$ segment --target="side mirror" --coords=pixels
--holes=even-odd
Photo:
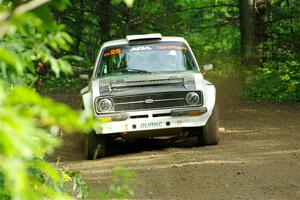
[[[203,66],[204,72],[207,72],[212,70],[213,68],[213,64],[206,64],[204,65]]]
[[[81,74],[80,76],[79,74],[79,78],[83,80],[89,80],[89,75],[85,74]]]

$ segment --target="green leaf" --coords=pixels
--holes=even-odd
[[[58,63],[56,59],[51,57],[50,57],[49,61],[50,61],[51,68],[56,75],[56,77],[59,77],[60,73],[60,68]]]

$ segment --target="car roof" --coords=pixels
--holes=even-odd
[[[121,39],[117,40],[113,40],[105,42],[102,44],[102,48],[104,48],[110,46],[125,45],[129,43],[127,39]],[[180,42],[187,43],[185,39],[183,37],[167,36],[162,36],[160,41],[165,42]],[[139,35],[143,37],[145,35]],[[146,38],[144,37],[144,39],[148,39]]]

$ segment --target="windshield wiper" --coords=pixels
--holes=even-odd
[[[136,69],[132,68],[127,68],[126,70],[128,71],[132,71],[142,73],[152,73],[146,70]]]
[[[123,73],[127,73],[125,72],[131,73],[129,72],[144,73],[152,73],[146,70],[137,69],[131,68],[122,68],[124,69],[120,69],[112,72],[113,73],[121,73],[119,72]]]

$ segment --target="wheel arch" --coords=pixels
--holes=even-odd
[[[88,86],[84,88],[81,91],[81,98],[82,106],[83,110],[88,111],[86,112],[92,113],[92,97],[91,93],[88,89]]]

